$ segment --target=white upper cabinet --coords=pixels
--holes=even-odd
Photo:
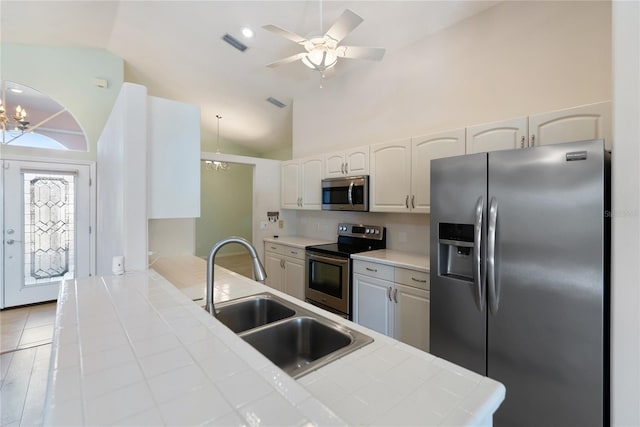
[[[325,155],[325,163],[324,178],[328,178],[359,175],[369,175],[369,146],[365,146],[343,151],[330,153]]]
[[[508,149],[523,148],[527,146],[527,116],[510,120],[492,123],[476,125],[466,128],[466,154],[503,150]]]
[[[455,130],[433,134],[415,138],[412,138],[412,146],[411,159],[412,163],[411,172],[411,187],[410,208],[412,212],[419,213],[430,213],[430,164],[433,159],[449,157],[465,154],[465,129]]]
[[[606,148],[610,150],[612,146],[612,102],[602,102],[572,108],[537,114],[510,120],[467,127],[466,132],[466,153],[488,152],[507,149],[524,148],[542,145],[548,145],[575,141],[597,139],[604,139]]]
[[[323,172],[324,161],[322,157],[312,157],[308,158],[300,159],[301,177],[301,209],[320,210],[322,202],[321,183]]]
[[[529,116],[529,146],[546,145],[575,141],[597,139],[604,139],[606,148],[610,150],[612,146],[612,102],[603,102],[572,108]]]
[[[324,158],[317,156],[283,162],[281,166],[281,207],[284,209],[298,209],[321,210],[321,182],[324,165]]]
[[[296,209],[300,208],[300,164],[298,160],[284,161],[281,166],[281,206],[285,209]]]
[[[465,153],[465,132],[463,128],[451,131],[444,132],[413,138],[409,141],[402,141],[373,145],[371,149],[370,210],[381,212],[399,212],[428,213],[430,209],[430,163],[432,159],[461,155]]]
[[[372,145],[370,149],[370,170],[371,174],[370,183],[370,211],[387,212],[408,212],[411,187],[411,140],[400,140],[402,141]]]

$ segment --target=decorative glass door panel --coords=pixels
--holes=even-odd
[[[24,232],[25,254],[25,286],[65,279],[74,278],[75,264],[75,230],[74,225],[75,215],[75,175],[57,174],[24,173],[24,209],[25,215]]]
[[[3,306],[8,307],[56,299],[61,281],[89,275],[91,266],[90,223],[89,166],[33,162],[3,161],[4,189],[4,245]]]

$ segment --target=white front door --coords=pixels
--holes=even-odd
[[[4,160],[2,164],[3,180],[3,299],[3,308],[57,299],[61,280],[89,276],[91,271],[91,250],[90,227],[91,223],[90,166],[84,165]]]

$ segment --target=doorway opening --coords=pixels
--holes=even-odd
[[[239,236],[253,242],[253,178],[255,166],[250,164],[230,163],[227,170],[218,170],[208,167],[206,161],[201,161],[201,215],[196,220],[195,228],[196,236],[196,255],[206,259],[211,249],[216,242],[230,236]],[[253,272],[250,255],[238,245],[228,245],[221,249],[216,258],[216,264],[249,278],[253,278]]]

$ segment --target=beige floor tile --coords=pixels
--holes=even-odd
[[[0,353],[3,353],[7,351],[14,350],[18,347],[22,331],[18,331],[18,332],[10,334],[3,334],[0,338]]]
[[[51,342],[53,335],[53,323],[48,325],[35,327],[33,328],[24,329],[19,344],[22,347],[29,345],[40,344],[47,342]]]
[[[30,313],[25,325],[24,328],[31,328],[40,326],[51,325],[55,324],[55,311],[49,311],[38,311]]]
[[[28,349],[15,352],[7,374],[0,390],[0,424],[5,425],[21,420],[29,384],[31,377],[32,366],[36,353],[36,349]]]

